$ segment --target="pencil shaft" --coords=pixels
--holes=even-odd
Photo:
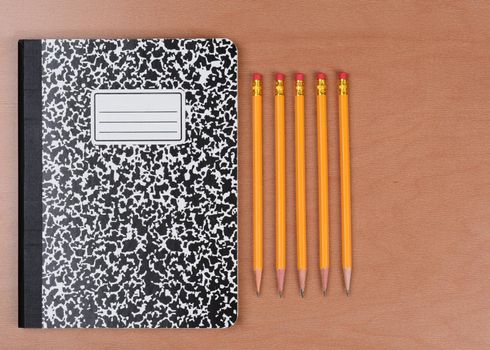
[[[341,221],[342,243],[342,264],[344,275],[345,285],[347,293],[349,293],[352,267],[352,243],[351,220],[351,189],[350,166],[349,118],[348,105],[348,100],[347,79],[342,77],[339,81],[339,124],[340,156],[341,197]],[[345,76],[345,73],[341,73]]]
[[[254,80],[253,85],[252,108],[252,122],[253,144],[253,268],[256,273],[256,280],[257,294],[260,290],[260,283],[262,274],[263,262],[263,184],[262,135],[262,101],[261,80]]]
[[[303,81],[297,79],[297,92],[295,98],[295,128],[296,178],[296,227],[297,249],[297,266],[298,270],[305,270],[307,266],[306,217],[306,198],[305,175],[305,155],[304,122],[304,95],[298,93],[298,85],[300,82],[302,87]]]
[[[320,269],[328,269],[329,265],[329,211],[328,188],[328,150],[327,127],[327,108],[326,81],[323,79],[318,79],[317,84],[317,136],[318,174],[318,199],[319,221],[319,265]]]
[[[349,139],[348,102],[348,95],[342,95],[339,97],[340,115],[340,119],[339,123],[340,127],[340,163],[341,185],[341,217],[342,221],[341,225],[342,235],[342,262],[343,268],[352,268],[352,262],[351,223],[351,200],[350,177],[350,162]]]
[[[276,268],[277,270],[286,268],[286,184],[285,153],[285,104],[283,90],[279,90],[280,95],[276,90],[275,101],[275,169],[276,173],[275,184],[276,196],[275,200],[276,218],[275,224],[276,232]],[[276,85],[283,82],[278,80],[276,81]]]

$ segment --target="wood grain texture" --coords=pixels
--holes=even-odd
[[[0,169],[0,348],[17,349],[322,349],[490,349],[490,254],[490,9],[487,1],[376,1],[308,2],[300,6],[297,1],[162,1],[156,0],[0,1]],[[17,39],[42,37],[63,38],[94,37],[229,37],[239,48],[240,92],[239,113],[240,297],[239,322],[228,330],[17,330]],[[343,294],[340,258],[337,106],[333,72],[341,69],[351,73],[351,131],[354,265],[351,298]],[[276,297],[274,273],[274,183],[273,74],[276,70],[287,73],[287,127],[288,267],[284,300]],[[317,261],[316,135],[313,72],[326,70],[329,81],[329,168],[331,228],[331,274],[327,299],[322,297]],[[294,238],[294,149],[292,73],[298,69],[307,74],[306,123],[309,274],[305,300],[298,298]],[[252,154],[249,75],[256,70],[265,75],[264,119],[265,259],[262,298],[255,297],[252,268],[251,227]]]

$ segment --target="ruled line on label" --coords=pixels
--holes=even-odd
[[[176,131],[170,131],[164,130],[166,131],[101,131],[98,133],[105,134],[116,134],[133,133],[179,133]]]
[[[126,123],[162,123],[166,124],[171,123],[176,124],[179,122],[175,121],[101,121],[98,123],[103,124],[107,124]]]
[[[132,113],[136,114],[143,113],[176,113],[179,111],[175,110],[171,110],[153,111],[147,111],[144,110],[140,111],[97,111],[97,113],[104,114],[126,113]]]

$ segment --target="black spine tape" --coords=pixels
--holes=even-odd
[[[19,62],[18,73],[18,111],[19,115],[18,124],[19,159],[18,163],[19,185],[19,313],[19,327],[28,328],[42,328],[42,301],[41,297],[42,275],[42,90],[41,81],[42,77],[41,40],[20,40],[19,45],[18,58]]]

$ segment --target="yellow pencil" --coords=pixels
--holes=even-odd
[[[296,228],[297,250],[297,265],[299,276],[300,293],[303,298],[306,284],[307,264],[306,214],[306,199],[305,176],[305,137],[304,124],[305,120],[304,115],[304,75],[301,73],[296,73],[296,80],[295,111],[295,126],[296,180]]]
[[[285,152],[285,109],[284,86],[284,74],[276,73],[275,99],[275,160],[276,182],[276,266],[277,286],[280,298],[282,296],[284,287],[286,263],[286,183]]]
[[[339,97],[339,124],[340,156],[341,197],[341,216],[342,246],[342,265],[343,269],[345,286],[347,295],[350,293],[350,288],[352,268],[352,248],[351,225],[351,200],[350,177],[349,121],[348,102],[348,90],[347,73],[340,73],[338,89]]]
[[[326,75],[323,73],[317,73],[317,129],[318,176],[319,226],[319,265],[321,276],[323,294],[326,295],[328,281],[329,265],[329,215],[328,182],[328,154],[327,123],[327,94]]]
[[[252,91],[252,121],[253,143],[253,269],[255,273],[256,285],[256,291],[259,297],[261,284],[263,265],[263,184],[262,135],[262,76],[256,72],[253,76]]]

